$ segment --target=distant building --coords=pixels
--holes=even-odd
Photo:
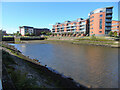
[[[50,30],[46,28],[36,28],[28,26],[20,26],[19,29],[22,36],[25,36],[27,32],[28,33],[31,34],[29,35],[33,34],[37,36],[38,36],[42,33],[41,32],[45,31],[43,32],[50,32]]]
[[[60,34],[65,33],[69,33],[70,32],[71,33],[78,34],[78,33],[87,35],[88,34],[89,34],[88,28],[88,24],[89,20],[87,19],[78,18],[77,20],[73,21],[66,21],[63,23],[55,23],[57,24],[53,25],[52,32],[55,33]]]
[[[117,32],[118,36],[120,35],[120,21],[118,21],[112,20],[112,26],[111,31],[113,32]]]
[[[6,31],[4,30],[2,30],[2,35],[7,35]]]
[[[112,16],[112,11],[113,7],[106,7],[104,8],[100,8],[95,10],[91,12],[90,12],[89,16],[90,20],[90,36],[94,34],[97,36],[104,36],[108,35],[108,34],[111,30]]]

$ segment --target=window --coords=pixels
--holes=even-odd
[[[104,12],[102,10],[99,12]]]
[[[90,21],[93,22],[95,20]]]
[[[101,13],[100,17],[104,16],[102,15]]]
[[[90,32],[93,33],[93,32],[94,31]]]
[[[102,29],[102,19],[100,19],[100,24],[99,29]]]
[[[93,18],[94,18],[94,16],[90,17]]]
[[[102,33],[102,31],[99,31],[99,33]]]
[[[93,29],[93,28],[94,27],[90,28]]]

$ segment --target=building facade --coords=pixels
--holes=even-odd
[[[90,36],[94,34],[97,36],[104,36],[108,35],[108,34],[111,30],[112,16],[112,11],[113,7],[107,7],[103,8],[97,9],[91,12],[90,12],[89,16],[90,20]]]
[[[104,8],[100,8],[93,11],[88,14],[89,18],[88,16],[88,19],[84,19],[80,18],[75,21],[66,21],[63,23],[55,23],[57,24],[53,25],[52,32],[55,33],[64,33],[64,32],[66,33],[71,32],[75,33],[79,33],[92,36],[92,35],[99,36],[104,36],[109,35],[107,34],[111,31],[112,21],[112,11],[113,7],[106,7]]]
[[[113,32],[117,32],[118,37],[120,34],[120,21],[118,21],[112,20],[112,26],[111,31]]]
[[[88,31],[89,25],[88,27],[89,20],[87,19],[78,18],[77,20],[73,21],[66,21],[63,23],[55,23],[57,24],[53,25],[52,32],[55,33],[60,34],[65,33],[69,33],[78,34],[78,33],[82,34],[86,34],[86,35],[90,32]]]
[[[6,31],[4,29],[2,32],[3,35],[7,35]]]
[[[46,28],[36,28],[28,26],[20,26],[19,29],[22,36],[25,36],[28,32],[31,36],[33,34],[37,36],[38,36],[42,33],[41,32],[45,31],[43,32],[50,32],[50,30]]]

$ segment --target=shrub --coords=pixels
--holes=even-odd
[[[113,32],[111,31],[107,34],[111,37],[113,36]]]
[[[93,34],[90,39],[91,40],[95,41],[96,40],[98,39],[95,37],[95,34]]]
[[[114,32],[114,37],[117,37],[117,32]]]
[[[57,35],[57,33],[53,34],[56,35]]]
[[[28,33],[26,33],[25,36],[30,36],[30,34]]]

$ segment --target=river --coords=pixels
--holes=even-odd
[[[117,48],[101,47],[97,46],[79,45],[75,45],[67,43],[60,43],[54,42],[50,42],[45,44],[39,43],[32,43],[16,44],[12,44],[25,55],[30,57],[31,58],[39,59],[42,64],[44,65],[46,64],[47,66],[52,68],[65,75],[66,76],[72,77],[73,79],[81,84],[88,86],[90,85],[91,86],[94,88],[117,88],[118,86],[118,50]]]

